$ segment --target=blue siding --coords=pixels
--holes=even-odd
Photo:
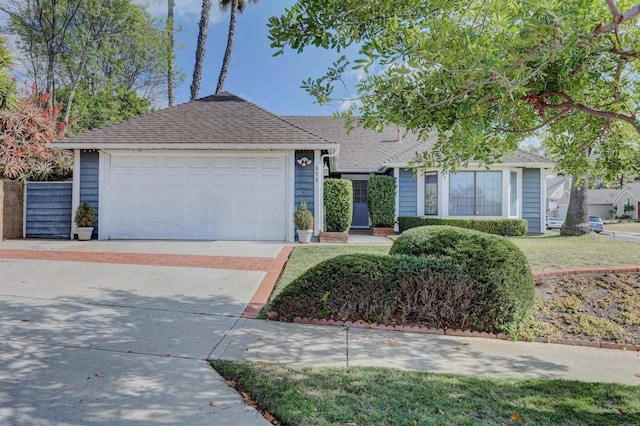
[[[297,208],[302,202],[306,202],[309,210],[313,213],[314,211],[314,160],[314,151],[296,151],[295,158],[296,159],[295,166],[295,207]],[[296,161],[303,157],[305,157],[312,161],[309,165],[303,167]]]
[[[80,157],[80,203],[85,202],[85,201],[94,208],[96,213],[93,233],[91,238],[97,238],[98,234],[99,218],[98,196],[99,192],[98,184],[99,176],[99,154],[95,151],[82,151]]]
[[[41,238],[62,238],[69,239],[71,230],[72,196],[72,182],[26,182],[26,237]]]
[[[417,216],[417,181],[413,174],[413,170],[400,170],[399,185],[398,192],[399,190],[399,216]]]
[[[540,186],[541,182],[540,169],[529,169],[525,168],[522,175],[523,183],[522,205],[523,209],[522,217],[528,221],[528,233],[542,233],[543,231],[540,226],[542,210],[541,205],[541,190]]]

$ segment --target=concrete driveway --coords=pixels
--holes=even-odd
[[[0,424],[268,424],[238,396],[205,361],[239,319],[282,248],[282,244],[240,242],[125,242],[21,241],[0,242]]]

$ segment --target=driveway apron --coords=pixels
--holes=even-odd
[[[138,242],[6,241],[0,243],[0,424],[267,424],[205,361],[239,319],[282,248],[283,244],[242,242]]]

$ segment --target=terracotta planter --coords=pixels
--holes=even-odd
[[[319,239],[320,243],[348,243],[348,232],[320,232]]]
[[[384,236],[395,235],[395,231],[394,228],[390,227],[372,227],[371,230],[372,231],[372,235],[377,236]]]

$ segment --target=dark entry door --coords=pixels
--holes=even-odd
[[[369,213],[367,204],[368,194],[368,180],[352,180],[353,188],[353,210],[352,227],[362,227],[369,228]]]

